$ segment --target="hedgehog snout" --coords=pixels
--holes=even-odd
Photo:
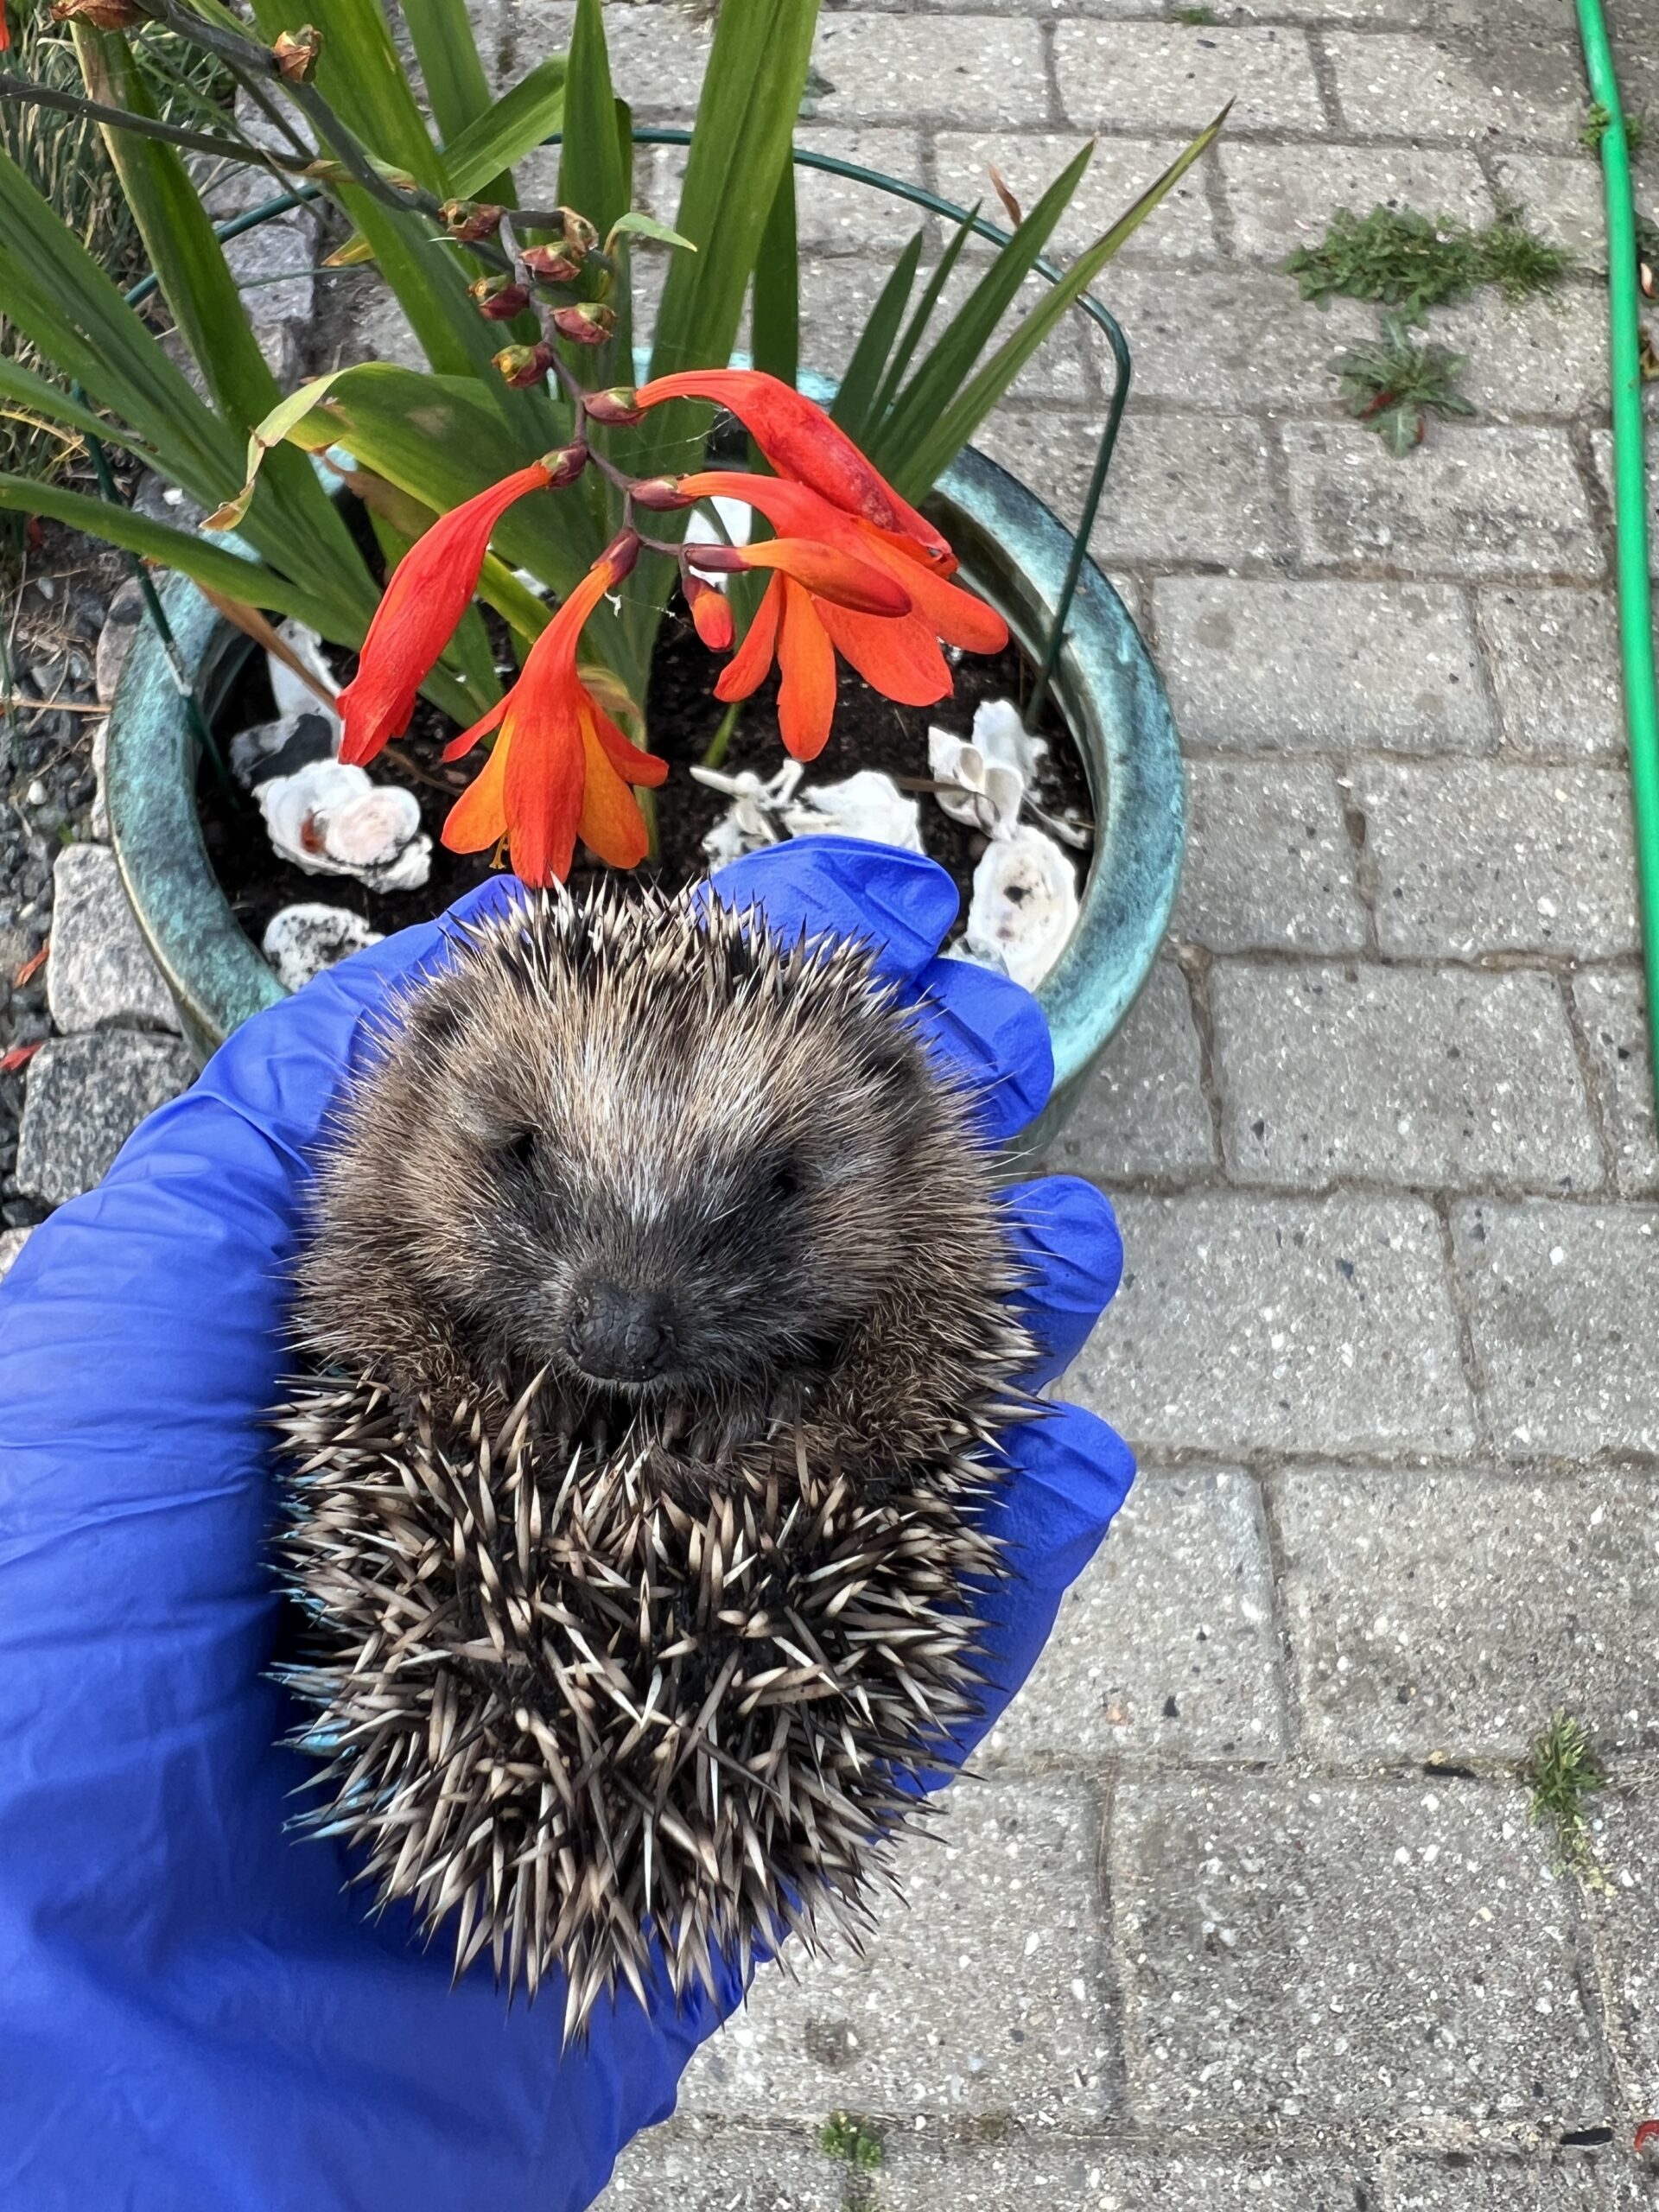
[[[658,1377],[674,1358],[675,1319],[670,1299],[659,1290],[624,1286],[604,1279],[587,1283],[575,1298],[566,1332],[569,1358],[593,1382],[643,1383]]]

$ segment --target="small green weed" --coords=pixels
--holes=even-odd
[[[870,2173],[880,2169],[885,2152],[880,2134],[868,2123],[842,2110],[832,2113],[819,2133],[819,2147],[826,2156],[844,2162],[858,2173]]]
[[[1588,105],[1579,135],[1580,143],[1590,151],[1599,151],[1603,139],[1611,124],[1611,114],[1604,104],[1597,102]],[[1633,157],[1642,149],[1645,137],[1645,117],[1639,112],[1625,116],[1624,127],[1627,149]]]
[[[1476,410],[1455,389],[1465,358],[1437,345],[1419,344],[1413,337],[1403,315],[1383,313],[1377,342],[1349,349],[1334,358],[1330,366],[1338,378],[1342,401],[1350,414],[1381,436],[1392,454],[1402,458],[1421,442],[1426,433],[1428,411],[1467,416]]]
[[[1522,1777],[1530,1789],[1530,1818],[1533,1825],[1553,1827],[1555,1843],[1554,1865],[1558,1872],[1577,1873],[1594,1890],[1605,1887],[1605,1878],[1591,1847],[1588,1802],[1605,1782],[1582,1724],[1564,1711],[1558,1711],[1535,1742]]]
[[[1302,296],[1323,304],[1339,294],[1398,309],[1408,321],[1420,321],[1429,308],[1458,299],[1482,283],[1495,283],[1513,301],[1554,287],[1572,267],[1571,255],[1527,229],[1521,207],[1506,202],[1494,222],[1478,232],[1444,215],[1432,218],[1413,210],[1377,207],[1364,218],[1338,209],[1319,245],[1294,251],[1284,266],[1300,280]]]
[[[1189,26],[1198,27],[1214,26],[1218,19],[1211,8],[1203,5],[1177,7],[1172,12],[1172,19]]]

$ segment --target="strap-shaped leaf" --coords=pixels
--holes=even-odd
[[[754,366],[793,386],[799,372],[799,266],[795,173],[792,159],[785,162],[759,246],[753,275],[751,310],[751,351]]]
[[[517,84],[460,132],[447,140],[443,156],[453,190],[458,196],[493,198],[494,193],[486,188],[500,175],[563,128],[565,106],[566,62],[563,56],[550,56],[539,63]]]
[[[950,238],[896,348],[868,414],[869,425],[879,424],[890,411],[917,348],[929,326],[945,285],[973,232],[981,203],[976,202]],[[918,233],[916,242],[918,251],[923,238]]]
[[[884,286],[842,376],[830,412],[833,418],[855,442],[862,443],[868,429],[879,387],[912,294],[923,244],[923,233],[918,232],[909,242]]]
[[[402,0],[402,12],[413,42],[434,119],[445,143],[445,161],[453,189],[460,194],[472,190],[455,176],[454,142],[491,109],[491,97],[487,76],[480,56],[465,0]]]

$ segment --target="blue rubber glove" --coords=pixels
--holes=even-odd
[[[189,1091],[142,1127],[102,1184],[36,1230],[0,1292],[0,2212],[577,2212],[601,2190],[620,2147],[671,2109],[683,2065],[742,1996],[736,1981],[677,2006],[664,1986],[597,2010],[587,2044],[560,2054],[561,1993],[508,2011],[484,1964],[453,1989],[448,1948],[422,1948],[400,1908],[371,1923],[331,1844],[294,1839],[285,1826],[310,1764],[276,1745],[291,1717],[264,1674],[276,1627],[267,1413],[285,1365],[282,1327],[311,1147],[390,986],[448,957],[446,924],[435,921],[360,954],[238,1032]],[[916,855],[817,838],[736,865],[715,887],[731,903],[758,899],[781,926],[829,927],[882,943],[884,966],[922,1001],[939,1049],[967,1071],[994,1134],[1010,1134],[1044,1103],[1051,1067],[1036,1003],[1014,986],[935,954],[957,901],[943,872]],[[950,1754],[963,1757],[1016,1688],[1045,1641],[1062,1592],[1099,1543],[1133,1473],[1126,1447],[1091,1415],[1065,1407],[1013,1433],[1015,1467],[994,1510],[1015,1572],[989,1595],[994,1697]],[[1065,1364],[1116,1286],[1121,1255],[1109,1207],[1088,1185],[1055,1179],[1009,1194],[1034,1271],[1028,1313],[1050,1373]],[[512,895],[495,882],[454,911],[476,913]]]

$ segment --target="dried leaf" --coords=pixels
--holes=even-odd
[[[995,166],[989,166],[988,175],[997,196],[1014,228],[1018,230],[1024,219],[1020,202]]]

